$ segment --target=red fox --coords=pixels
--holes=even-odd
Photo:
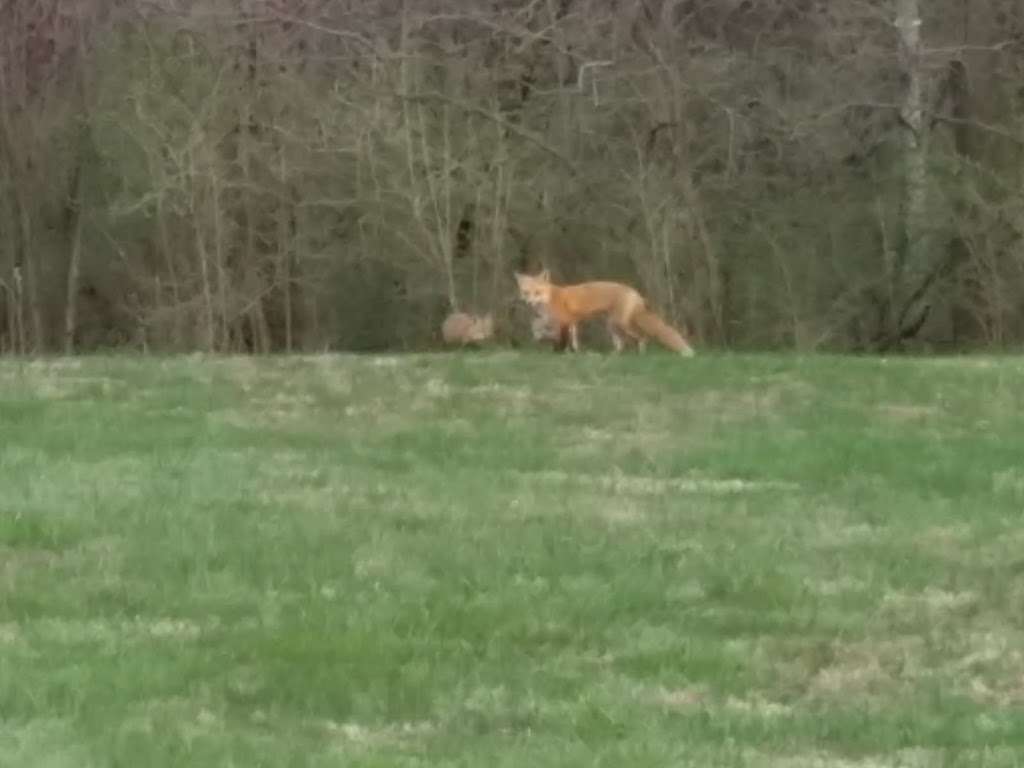
[[[445,343],[451,345],[459,344],[463,346],[485,341],[493,336],[493,317],[491,313],[481,316],[472,315],[462,312],[456,312],[449,315],[444,321],[441,328],[442,336]]]
[[[551,282],[549,271],[545,269],[536,275],[515,274],[521,298],[534,309],[545,312],[558,327],[562,343],[568,343],[573,351],[578,351],[578,323],[594,316],[605,315],[616,352],[622,351],[627,338],[635,340],[642,351],[645,347],[646,337],[655,337],[664,347],[690,357],[695,352],[682,336],[646,306],[645,300],[635,289],[622,283],[603,281],[589,282],[565,286],[557,286]]]

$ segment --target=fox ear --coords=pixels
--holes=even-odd
[[[550,274],[549,269],[545,268],[539,273],[537,277],[541,280],[546,282],[550,282]]]

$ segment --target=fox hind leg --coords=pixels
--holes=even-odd
[[[647,339],[641,334],[636,332],[631,329],[628,333],[636,345],[637,352],[642,353],[646,351]]]
[[[614,349],[615,353],[621,353],[625,345],[624,335],[620,326],[616,320],[609,318],[607,325]]]
[[[620,325],[621,330],[629,339],[635,343],[638,352],[644,352],[646,349],[646,337],[631,324],[627,322]]]

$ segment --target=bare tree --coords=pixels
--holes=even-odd
[[[608,278],[631,281],[707,345],[888,350],[917,345],[1014,343],[1024,336],[1024,234],[1019,177],[1024,105],[1014,85],[1024,71],[1020,8],[1011,0],[852,0],[848,3],[701,3],[571,0],[296,2],[62,4],[52,0],[0,0],[0,129],[0,350],[26,352],[131,342],[149,349],[271,352],[301,349],[419,347],[433,343],[438,321],[451,307],[493,311],[505,337],[529,336],[516,311],[510,271],[545,264],[564,280]]]

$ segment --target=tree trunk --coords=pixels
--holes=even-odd
[[[200,180],[195,158],[195,148],[189,151],[189,164],[191,191],[191,214],[197,254],[200,260],[200,271],[203,297],[205,350],[212,353],[216,347],[216,328],[214,316],[213,297],[213,290],[211,286],[211,271],[208,251],[203,230],[201,208],[199,196],[199,186]]]
[[[38,293],[37,271],[35,267],[35,255],[31,246],[32,234],[32,219],[29,204],[30,186],[28,182],[29,173],[26,167],[26,148],[17,146],[15,132],[10,117],[11,106],[8,101],[9,84],[4,74],[5,68],[0,65],[0,158],[7,167],[10,184],[9,194],[13,196],[14,219],[17,232],[13,250],[13,275],[18,317],[20,352],[27,353],[30,347],[36,351],[41,343],[42,331],[42,320],[37,299]],[[25,320],[26,308],[31,319],[32,334],[30,341],[25,331]]]
[[[64,354],[69,355],[74,352],[74,339],[77,326],[77,303],[82,244],[82,234],[84,215],[83,207],[82,178],[83,173],[80,166],[76,169],[73,196],[71,203],[73,220],[70,252],[67,276],[64,324]]]
[[[925,234],[928,207],[927,166],[923,112],[923,64],[921,56],[921,31],[920,0],[897,0],[897,25],[901,40],[900,58],[906,78],[907,86],[902,108],[904,167],[904,201],[902,246],[898,251],[894,267],[892,296],[899,302],[890,316],[896,325],[888,331],[897,342],[904,334],[906,323],[925,295],[914,297],[926,276],[928,251]]]

